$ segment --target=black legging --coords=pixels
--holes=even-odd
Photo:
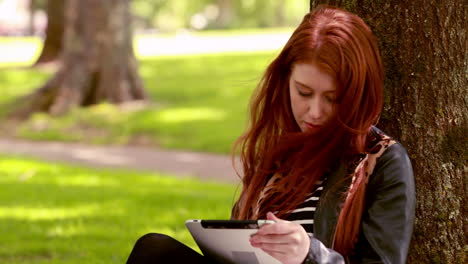
[[[208,259],[184,244],[167,235],[154,233],[149,233],[138,239],[127,261],[127,264],[136,264],[169,263],[180,263],[203,264],[213,263],[208,260]]]

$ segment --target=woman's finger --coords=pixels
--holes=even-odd
[[[291,222],[282,222],[278,223],[270,224],[262,226],[257,232],[256,235],[286,235],[297,232],[300,232],[300,226]]]
[[[287,257],[288,256],[283,253],[274,251],[270,251],[264,250],[267,254],[273,257],[281,262],[285,262],[284,261]]]
[[[282,221],[280,222],[275,222],[277,223],[263,225],[258,231],[257,234],[263,235],[274,234],[280,235],[281,234],[288,234],[294,232],[297,228],[293,223],[286,221]]]
[[[284,254],[288,254],[294,252],[294,248],[297,247],[290,244],[281,243],[283,244],[277,243],[260,243],[258,247],[265,251],[271,251]]]
[[[295,244],[299,242],[298,234],[294,233],[290,233],[285,235],[281,234],[281,235],[276,234],[262,235],[258,235],[258,234],[252,237],[251,237],[250,241],[252,242],[259,243],[266,243],[287,244]]]

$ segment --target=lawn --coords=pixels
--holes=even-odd
[[[98,144],[139,144],[218,153],[229,153],[233,142],[245,128],[248,102],[251,94],[266,67],[278,51],[268,51],[242,52],[228,52],[209,54],[193,54],[151,57],[140,55],[140,73],[151,100],[150,104],[142,108],[136,107],[117,107],[107,104],[81,109],[74,110],[68,115],[56,119],[44,114],[36,114],[26,122],[14,127],[2,123],[10,129],[3,129],[3,136],[7,132],[18,137],[39,140],[79,141]],[[19,96],[27,93],[40,86],[52,74],[33,69],[4,68],[15,64],[11,62],[2,62],[0,66],[4,67],[0,72],[0,80],[4,95],[0,100],[0,117],[12,108],[7,104]],[[28,50],[41,44],[35,40],[27,39],[14,44]],[[24,65],[29,62],[24,58],[19,60]],[[250,31],[244,34],[254,34]],[[142,38],[142,42],[149,41]]]
[[[184,225],[185,219],[200,218],[225,219],[229,217],[236,186],[225,184],[203,182],[193,179],[178,179],[164,175],[117,170],[100,170],[56,164],[49,164],[34,160],[8,156],[0,156],[0,233],[0,263],[124,263],[134,243],[139,236],[149,232],[159,232],[168,234],[191,246],[196,247]]]

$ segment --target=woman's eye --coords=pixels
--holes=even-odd
[[[298,89],[298,92],[300,96],[307,97],[311,96],[313,94],[310,92],[304,92]]]
[[[325,100],[330,103],[334,103],[335,102],[335,98],[332,96],[325,96]]]

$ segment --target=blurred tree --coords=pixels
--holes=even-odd
[[[54,114],[61,114],[73,107],[89,105],[105,101],[109,101],[113,103],[119,103],[132,100],[141,100],[146,98],[142,82],[137,72],[137,63],[133,51],[130,23],[129,0],[66,0],[65,5],[65,33],[63,42],[62,63],[61,67],[58,71],[47,83],[32,94],[26,97],[14,114],[17,117],[25,117],[36,111],[44,111]]]
[[[467,215],[468,210],[467,193],[468,150],[466,135],[468,135],[468,85],[467,72],[468,58],[466,33],[468,28],[466,1],[457,0],[371,1],[347,0],[311,0],[311,7],[324,3],[343,7],[359,15],[370,25],[378,40],[386,69],[385,105],[379,126],[402,142],[407,148],[413,163],[417,193],[416,223],[408,263],[467,263]]]
[[[43,45],[41,53],[35,63],[35,65],[54,62],[59,59],[60,53],[62,50],[62,42],[64,34],[65,16],[65,2],[68,0],[48,0],[46,5],[47,19],[46,37]],[[31,6],[35,6],[39,0],[31,0]]]
[[[235,15],[235,12],[232,0],[216,0],[216,5],[219,11],[217,17],[213,23],[218,27],[221,28],[226,28],[230,26],[231,25]]]
[[[278,0],[277,2],[276,0],[275,15],[275,26],[283,26],[287,25],[286,20],[286,7],[285,9],[286,0]]]
[[[166,6],[169,0],[154,0],[150,1],[146,0],[133,0],[131,3],[131,10],[134,17],[137,23],[133,23],[138,27],[147,28],[154,28],[155,19],[160,12],[164,8],[162,7]]]
[[[30,15],[29,20],[29,35],[35,35],[35,26],[34,28],[35,22],[35,14],[37,11],[45,9],[46,4],[46,0],[29,0],[29,11]]]
[[[36,12],[37,6],[37,1],[35,0],[30,0],[29,13],[29,28],[28,32],[31,36],[35,34],[34,23],[35,22],[34,13]]]

